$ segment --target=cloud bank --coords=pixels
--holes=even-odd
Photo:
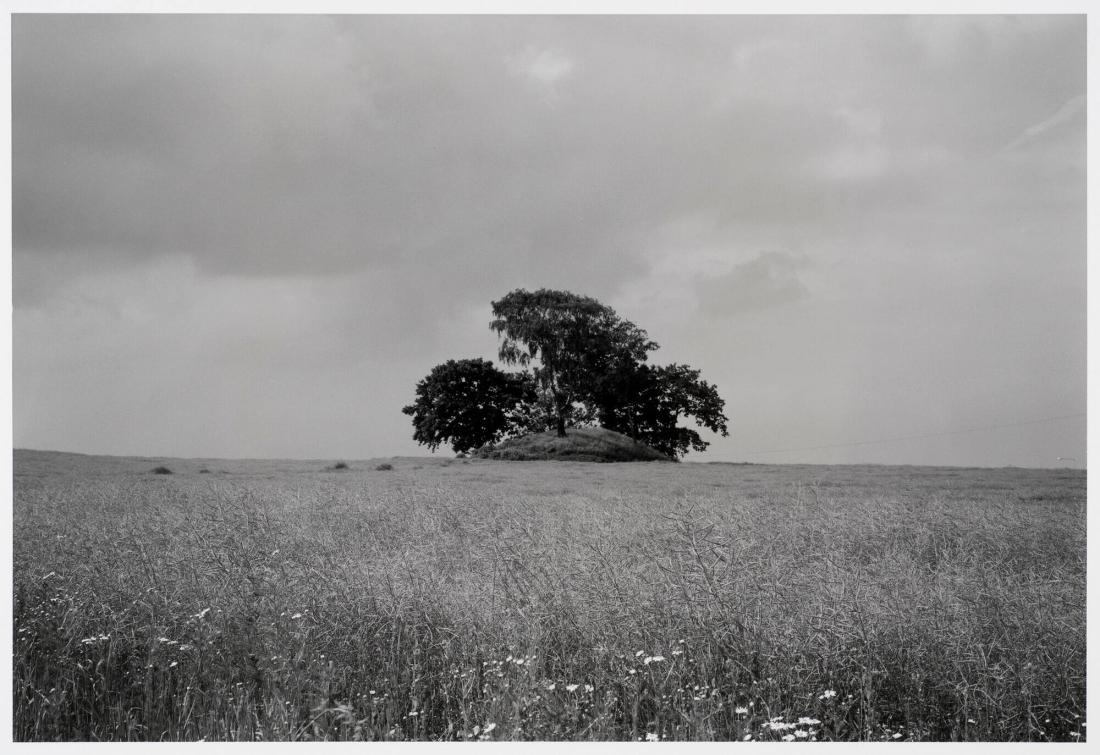
[[[598,297],[649,331],[663,347],[654,357],[698,366],[726,397],[732,437],[715,441],[709,458],[740,459],[757,450],[903,435],[1085,411],[1085,24],[1074,16],[847,17],[137,16],[16,15],[12,30],[15,445],[117,453],[322,457],[417,453],[402,407],[419,377],[444,358],[495,354],[487,303],[515,287],[560,287]],[[1084,456],[1084,424],[808,455],[805,460],[1041,464],[1050,456]]]

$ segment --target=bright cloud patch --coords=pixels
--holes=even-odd
[[[519,55],[510,61],[510,69],[516,74],[526,78],[537,84],[549,87],[553,86],[573,72],[574,68],[574,61],[562,52],[552,49],[539,49],[532,47],[528,47]]]

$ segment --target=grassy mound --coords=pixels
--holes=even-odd
[[[554,431],[526,435],[504,441],[494,447],[483,447],[474,453],[479,458],[505,460],[551,460],[605,462],[651,461],[672,461],[669,457],[656,450],[625,435],[603,428],[569,428],[565,438],[558,437]]]

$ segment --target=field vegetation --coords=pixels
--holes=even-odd
[[[1079,471],[697,464],[597,464],[401,458],[355,462],[339,475],[324,470],[325,462],[116,459],[19,451],[15,452],[13,726],[16,740],[677,740],[1076,741],[1085,740],[1085,474]],[[173,475],[148,474],[163,462]]]

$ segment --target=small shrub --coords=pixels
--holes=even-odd
[[[480,458],[515,461],[552,460],[594,462],[675,461],[675,459],[629,437],[604,428],[569,428],[566,438],[559,438],[554,431],[530,434],[506,440],[494,446],[488,445],[477,450],[473,455]]]
[[[164,466],[158,466],[151,470],[152,474],[164,475],[173,474],[172,470]]]
[[[208,474],[212,472],[207,468],[201,468],[199,471],[200,474]]]
[[[382,463],[375,467],[376,471],[389,471],[393,469],[393,465],[389,463]]]
[[[348,471],[350,468],[347,463],[341,461],[334,464],[328,467],[326,467],[326,471]]]

